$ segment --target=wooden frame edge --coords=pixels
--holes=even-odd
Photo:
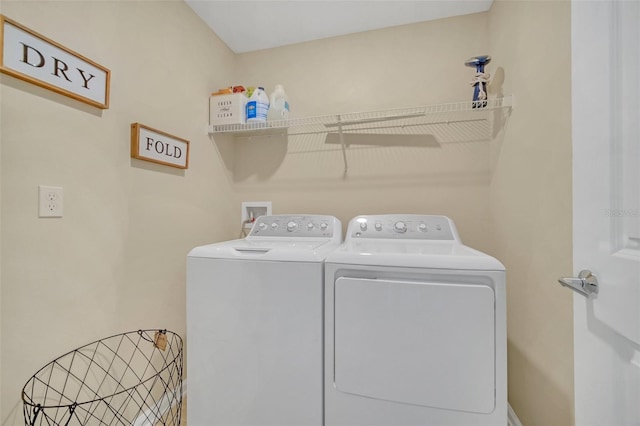
[[[101,109],[108,109],[110,98],[110,83],[111,71],[107,68],[63,45],[9,18],[0,13],[0,72],[13,77],[73,99]],[[5,22],[18,28],[68,53],[69,54],[78,58],[105,72],[105,100],[104,104],[50,84],[4,66],[4,28]]]
[[[184,170],[188,169],[189,165],[190,145],[190,141],[185,139],[137,122],[131,124],[131,158],[167,166]],[[141,129],[145,129],[150,131],[170,138],[182,142],[186,144],[186,158],[185,165],[183,166],[144,157],[138,156],[140,139],[139,138]]]

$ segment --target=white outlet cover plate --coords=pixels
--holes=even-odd
[[[59,218],[63,216],[63,188],[53,186],[39,185],[39,217],[50,217]]]

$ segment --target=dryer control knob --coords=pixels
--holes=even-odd
[[[360,228],[362,231],[366,231],[367,229],[367,223],[365,222],[361,222],[360,224]]]
[[[375,227],[376,231],[381,231],[382,229],[382,224],[380,223],[375,223]]]
[[[314,224],[310,222],[307,226],[308,230],[313,230],[314,226]]]
[[[291,232],[297,229],[297,223],[293,221],[291,221],[287,223],[287,231]]]
[[[399,221],[394,224],[394,230],[399,233],[403,233],[407,231],[407,227],[406,223],[402,221]]]
[[[266,223],[263,222],[259,224],[259,229],[264,231],[265,230],[269,227],[268,226]]]
[[[271,228],[274,230],[278,229],[279,225],[278,224],[274,222],[273,224],[272,222]]]
[[[328,226],[327,223],[321,223],[320,226],[321,230],[326,230]]]
[[[427,230],[427,225],[423,223],[421,223],[420,225],[419,223],[418,229],[422,232],[427,232],[428,228]]]

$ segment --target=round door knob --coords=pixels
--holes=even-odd
[[[394,224],[394,230],[399,233],[403,233],[406,232],[407,228],[407,227],[406,223],[402,221],[399,221]]]
[[[297,223],[293,221],[291,221],[287,223],[287,231],[291,232],[297,229]]]

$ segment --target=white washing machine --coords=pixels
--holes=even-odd
[[[244,239],[198,247],[189,252],[187,263],[187,339],[188,421],[190,426],[271,425],[284,426],[323,425],[323,262],[325,256],[339,245],[342,239],[341,223],[336,217],[275,215],[258,218],[249,235]]]
[[[405,426],[410,425],[507,425],[506,295],[504,266],[496,259],[463,245],[453,222],[445,216],[399,215],[357,216],[349,224],[344,244],[328,256],[325,262],[325,425]]]

